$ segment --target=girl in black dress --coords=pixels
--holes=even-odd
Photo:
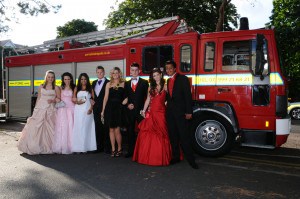
[[[106,86],[105,90],[105,94],[103,102],[103,108],[101,113],[101,117],[106,119],[104,121],[109,127],[109,134],[112,148],[111,157],[118,157],[122,155],[122,138],[120,130],[122,123],[122,105],[126,103],[124,86],[125,82],[122,77],[122,73],[119,67],[115,67],[112,71],[110,81]],[[115,142],[117,142],[117,151],[116,149]]]

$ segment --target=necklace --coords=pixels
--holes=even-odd
[[[118,82],[115,87],[112,89],[118,90],[120,84]]]

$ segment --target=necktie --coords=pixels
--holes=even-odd
[[[137,83],[135,85],[132,81],[132,86],[131,86],[133,91],[135,92],[136,91]]]
[[[173,87],[174,87],[175,76],[171,77],[173,78],[170,78],[168,85],[169,89],[169,94],[172,98]]]
[[[102,82],[102,80],[98,80],[98,84],[99,86]]]
[[[132,80],[137,80],[137,78],[132,78]]]

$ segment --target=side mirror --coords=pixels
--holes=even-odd
[[[264,40],[265,39],[264,35],[260,34],[258,34],[256,38],[256,43],[257,41],[256,48],[256,58],[255,69],[254,74],[257,76],[261,76],[261,79],[265,78],[263,76],[264,65],[268,62],[265,60],[263,48],[265,43]]]

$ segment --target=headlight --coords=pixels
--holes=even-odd
[[[6,113],[0,113],[0,117],[6,117]]]

